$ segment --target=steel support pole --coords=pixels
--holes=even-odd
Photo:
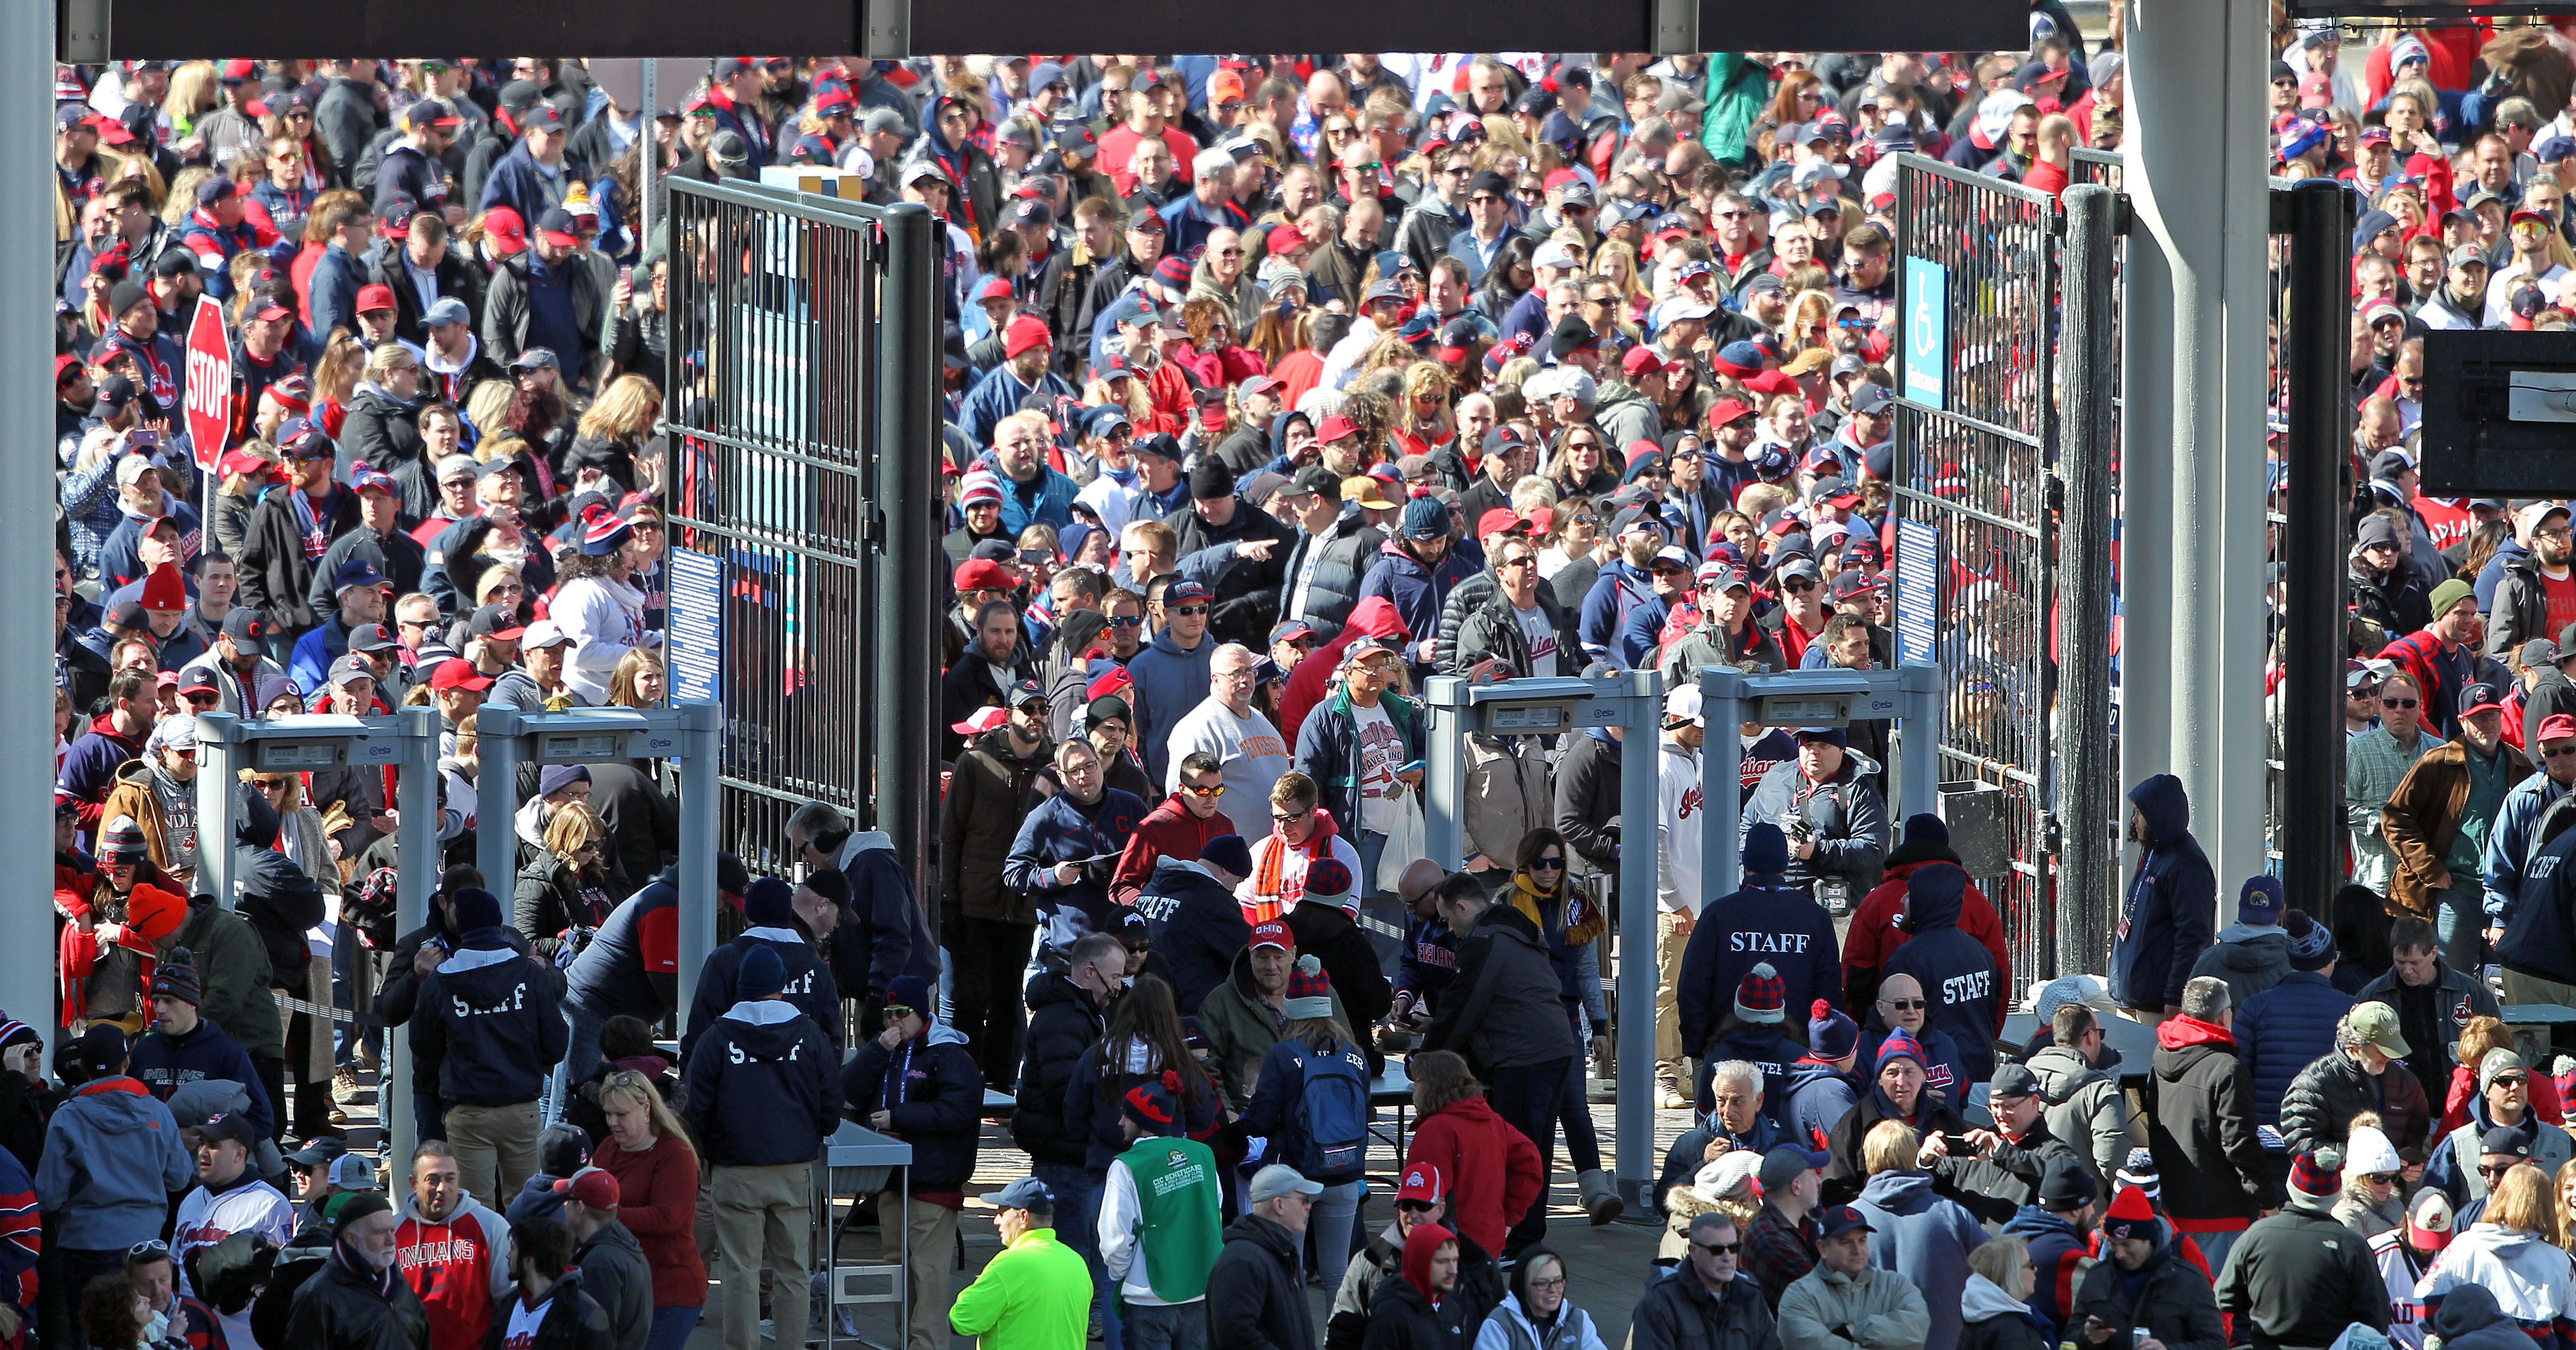
[[[2253,0],[2127,0],[2126,30],[2129,124],[2127,187],[2137,211],[2125,273],[2129,280],[2123,542],[2124,630],[2135,639],[2123,664],[2124,780],[2169,770],[2187,787],[2194,830],[2226,890],[2263,867],[2266,777],[2262,674],[2265,657],[2266,464],[2255,446],[2266,417],[2263,375],[2266,333],[2268,7]]]
[[[678,1000],[674,1019],[676,1031],[693,1005],[698,974],[716,945],[718,824],[718,758],[723,722],[723,707],[717,703],[694,702],[677,705],[685,720],[682,740],[679,871],[681,904],[679,938]]]
[[[1657,734],[1661,708],[1661,678],[1655,671],[1624,672],[1630,690],[1621,698],[1622,732],[1620,783],[1622,834],[1618,864],[1618,1004],[1615,1011],[1617,1079],[1614,1144],[1617,1190],[1631,1214],[1650,1215],[1653,1182],[1661,1161],[1654,1148],[1655,1003],[1658,986],[1657,933],[1659,853],[1653,821],[1658,818]]]
[[[1741,887],[1740,865],[1742,744],[1738,727],[1744,719],[1745,675],[1733,667],[1706,667],[1699,675],[1706,729],[1702,749],[1702,800],[1701,896],[1684,899],[1702,904],[1708,896],[1730,895]]]
[[[405,707],[395,714],[402,741],[397,773],[397,933],[417,932],[428,923],[429,900],[441,871],[437,841],[437,763],[442,721],[432,707]],[[388,1027],[383,1038],[383,1070],[379,1077],[378,1114],[394,1176],[408,1176],[412,1149],[416,1146],[407,1034]],[[358,1008],[360,1016],[373,1010]]]
[[[211,847],[217,841],[231,841],[236,830],[235,795],[218,788],[236,779],[241,743],[238,730],[241,719],[218,711],[198,714],[200,767],[192,789],[199,818],[198,864],[191,888],[193,893],[213,894],[221,908],[232,909],[235,905],[233,851],[229,846]]]
[[[940,908],[927,900],[940,892],[935,853],[935,816],[939,768],[933,738],[937,728],[943,500],[937,466],[942,452],[938,390],[937,222],[917,203],[893,206],[883,228],[887,260],[882,287],[876,358],[880,379],[876,455],[884,546],[874,607],[876,651],[889,666],[875,690],[874,826],[888,833],[909,871],[936,933]]]
[[[515,888],[516,850],[515,814],[520,804],[517,789],[517,766],[525,748],[520,737],[520,715],[516,709],[485,707],[477,712],[479,767],[477,777],[476,864],[483,877],[483,888],[496,895]]]
[[[2111,402],[2114,319],[2112,286],[2118,194],[2104,185],[2080,184],[2066,190],[2066,248],[2061,272],[2064,358],[2058,468],[2065,490],[2058,539],[2058,564],[2065,623],[2059,649],[2059,743],[2066,748],[2057,773],[2055,809],[2062,832],[2058,882],[2060,913],[2089,916],[2108,912],[2118,894],[2118,769],[2111,714],[2112,518],[2112,447],[2116,430]],[[2058,972],[2088,971],[2108,954],[2092,949],[2092,922],[2059,922],[2055,927],[2054,958]]]
[[[1458,871],[1464,861],[1463,814],[1466,785],[1462,722],[1474,715],[1466,705],[1468,683],[1457,676],[1435,676],[1426,682],[1425,707],[1430,721],[1426,733],[1424,798],[1425,808],[1425,856],[1447,871]]]
[[[0,442],[17,448],[0,459],[0,574],[0,626],[21,634],[52,632],[50,571],[55,497],[51,456],[34,448],[51,444],[52,393],[42,387],[53,355],[50,195],[26,189],[49,171],[56,6],[48,2],[0,4],[0,176],[22,190],[0,196],[0,239],[13,240],[17,261],[0,270],[0,381],[15,392],[0,398],[0,419],[13,428]],[[0,1006],[50,1040],[54,1035],[54,915],[36,896],[50,894],[51,815],[16,810],[0,812],[0,876],[19,900],[0,912]],[[26,806],[47,798],[54,779],[51,650],[46,644],[22,641],[0,645],[0,685],[10,710],[0,717],[0,785],[15,783],[5,797]]]
[[[2282,880],[2289,904],[2312,914],[2324,913],[2341,880],[2345,828],[2339,793],[2313,790],[2314,785],[2342,783],[2346,742],[2342,721],[2345,594],[2344,518],[2350,502],[2348,383],[2351,207],[2348,190],[2331,179],[2293,184],[2287,310],[2281,350],[2288,377],[2289,424],[2284,555],[2287,566],[2283,639],[2283,764],[2288,783],[2310,787],[2285,794],[2278,834],[2283,856]]]
[[[640,135],[643,143],[638,166],[637,245],[639,253],[650,245],[652,228],[663,213],[656,206],[657,179],[659,175],[658,120],[659,94],[658,90],[659,58],[647,57],[639,62]],[[650,277],[638,277],[639,286],[649,291]]]
[[[1938,813],[1940,759],[1939,750],[1943,724],[1942,677],[1939,666],[1919,661],[1904,664],[1897,672],[1900,704],[1897,777],[1898,795],[1896,821],[1900,828],[1904,816]]]

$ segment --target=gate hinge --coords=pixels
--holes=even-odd
[[[878,551],[884,551],[889,535],[885,512],[872,504],[860,516],[860,536],[863,543]]]
[[[2115,237],[2126,237],[2131,233],[2135,220],[2135,209],[2132,197],[2124,192],[2116,194],[2112,230]]]

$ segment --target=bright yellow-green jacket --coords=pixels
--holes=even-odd
[[[955,1298],[950,1314],[951,1327],[958,1334],[977,1337],[984,1350],[1085,1350],[1092,1289],[1091,1273],[1080,1255],[1058,1241],[1053,1228],[1035,1228],[1022,1233],[991,1260],[972,1285]]]

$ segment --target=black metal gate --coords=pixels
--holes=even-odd
[[[1948,699],[1941,753],[1946,814],[2000,826],[2001,854],[1967,860],[1978,884],[2005,919],[2017,975],[2053,974],[2053,713],[2057,690],[2049,639],[2055,619],[2056,539],[2052,467],[2059,434],[2055,384],[2060,292],[2057,201],[2046,193],[1909,154],[1900,159],[1896,213],[1903,369],[1895,431],[1898,519],[1897,621],[1900,659],[1932,659],[1942,670]]]
[[[671,180],[667,425],[675,455],[671,509],[672,688],[683,697],[715,697],[726,707],[719,842],[757,872],[785,872],[784,822],[804,800],[824,800],[893,835],[924,896],[936,895],[930,843],[938,788],[931,750],[938,669],[936,334],[928,219],[919,207],[886,210],[767,186]]]

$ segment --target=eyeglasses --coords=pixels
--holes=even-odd
[[[1203,615],[1208,612],[1208,606],[1202,604],[1175,607],[1168,609],[1169,613],[1176,617]]]
[[[1744,219],[1749,218],[1751,212],[1740,210],[1720,211],[1714,214],[1720,219]]]
[[[1693,1248],[1714,1255],[1734,1255],[1740,1253],[1743,1245],[1741,1241],[1727,1244],[1719,1244],[1703,1243],[1694,1241],[1690,1244]]]
[[[2388,698],[2383,701],[2383,705],[2389,709],[2406,710],[2411,710],[2420,706],[2420,700],[2411,698],[2407,699]]]
[[[1560,855],[1544,855],[1533,861],[1533,870],[1561,870],[1566,866],[1565,859]]]
[[[1107,626],[1114,628],[1136,628],[1141,626],[1142,620],[1141,616],[1133,615],[1114,616],[1107,619]]]
[[[2492,1182],[2499,1180],[2517,1164],[2513,1163],[2498,1165],[2489,1165],[2481,1163],[2477,1168],[2478,1173],[2484,1178]]]
[[[1902,999],[1882,1000],[1882,1005],[1896,1011],[1920,1010],[1928,1008],[1928,1000],[1918,998],[1916,999]]]
[[[889,1021],[896,1020],[917,1015],[917,1010],[909,1005],[889,1004],[882,1010]]]
[[[1211,785],[1183,784],[1182,790],[1203,799],[1213,799],[1222,797],[1228,789],[1223,784]]]
[[[1534,1279],[1527,1282],[1532,1289],[1552,1291],[1563,1289],[1567,1284],[1567,1278],[1561,1275],[1557,1277]]]
[[[1271,812],[1271,818],[1277,823],[1290,823],[1304,820],[1311,816],[1313,808],[1291,813]]]

